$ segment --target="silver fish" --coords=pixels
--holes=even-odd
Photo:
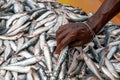
[[[12,67],[12,65],[15,66],[26,66],[32,64],[33,64],[40,61],[43,57],[44,56],[39,56],[41,57],[38,56],[36,57],[32,57],[25,60],[14,63],[10,64]]]
[[[119,79],[120,77],[118,74],[115,70],[115,69],[110,61],[106,58],[105,59],[105,64],[107,68],[112,74],[113,76]]]
[[[86,53],[82,52],[84,53],[82,53],[85,61],[89,69],[101,80],[103,80],[102,77],[101,77],[99,72],[96,66],[95,65]]]
[[[19,53],[20,51],[27,48],[32,45],[33,45],[37,42],[38,38],[39,37],[34,37],[36,38],[33,38],[26,43],[18,50],[17,50],[15,54]]]
[[[27,15],[23,15],[25,16],[20,17],[15,24],[11,26],[11,28],[6,32],[9,33],[22,26],[26,21],[30,19],[31,18]]]
[[[16,66],[11,65],[7,66],[2,66],[1,65],[0,70],[7,70],[17,72],[24,73],[28,73],[29,72],[31,68],[36,69],[38,69],[34,66]]]

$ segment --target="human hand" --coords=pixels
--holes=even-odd
[[[59,54],[62,49],[68,45],[70,45],[72,47],[81,46],[89,42],[93,39],[94,36],[93,35],[84,23],[80,22],[78,23],[69,23],[60,27],[57,31],[56,34],[57,43],[57,47],[55,51],[55,54]]]

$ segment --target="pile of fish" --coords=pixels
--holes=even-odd
[[[93,40],[93,41],[83,46],[79,47],[71,48],[68,46],[63,49],[60,53],[61,54],[54,54],[57,45],[56,40],[56,32],[60,26],[61,26],[70,22],[83,22],[93,15],[94,14],[86,14],[82,9],[71,7],[73,6],[67,5],[62,5],[62,4],[55,1],[31,0],[0,0],[0,80],[120,80],[120,26],[112,23],[110,22],[105,25],[105,26]]]

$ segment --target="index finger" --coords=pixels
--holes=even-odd
[[[71,37],[73,36],[68,36],[64,38],[58,45],[54,53],[57,54],[59,54],[61,50],[65,47],[71,42],[75,39]]]

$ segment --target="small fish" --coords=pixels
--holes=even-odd
[[[16,30],[6,34],[4,35],[11,36],[15,35],[25,30],[25,27],[26,29],[28,25],[29,27],[30,22],[29,22],[25,24],[19,28],[16,29]]]
[[[110,41],[110,35],[108,31],[106,29],[105,32],[105,36],[107,37],[105,37],[103,45],[106,47],[109,43]]]
[[[28,73],[29,72],[31,68],[36,69],[38,69],[34,66],[16,66],[11,65],[7,66],[2,66],[1,65],[0,70],[7,70],[16,72],[23,73]]]
[[[113,76],[119,79],[120,79],[120,77],[113,66],[111,62],[106,58],[105,59],[105,64],[107,68],[111,73]]]
[[[35,19],[43,14],[47,11],[49,10],[43,8],[43,9],[38,10],[34,12],[31,16],[31,19]]]
[[[57,66],[56,67],[56,73],[55,71],[54,76],[53,80],[57,80],[61,69],[61,67],[63,63],[67,56],[69,47],[68,46],[64,48],[60,53],[60,54]]]
[[[77,56],[80,54],[76,51],[74,54],[72,63],[71,64],[69,68],[68,73],[69,74],[74,71],[77,67],[79,63],[78,59],[77,61]]]
[[[49,80],[49,79],[42,66],[40,66],[39,71],[40,77],[41,75],[42,80]]]
[[[60,74],[59,73],[59,78],[60,80],[64,80],[67,73],[67,66],[66,68],[67,63],[65,62],[63,62]]]
[[[117,41],[109,43],[109,46],[115,46],[120,44],[120,41]]]
[[[28,6],[32,9],[35,9],[36,8],[36,4],[35,0],[28,0],[24,1],[26,2]]]
[[[46,12],[42,15],[36,19],[36,21],[40,21],[48,16],[48,15],[53,14],[55,13],[52,11],[48,11]]]
[[[25,39],[22,37],[18,39],[17,44],[17,50],[21,50],[19,49],[23,46]]]
[[[101,68],[102,72],[108,76],[111,80],[117,80],[115,78],[106,67],[102,66]],[[100,68],[98,64],[94,64],[99,68]]]
[[[111,59],[114,54],[115,54],[118,49],[117,46],[113,46],[108,53],[107,56],[108,59]]]
[[[7,20],[12,16],[0,16],[0,19],[4,19]]]
[[[36,24],[35,29],[39,28],[40,27],[44,24],[55,19],[56,17],[56,15],[54,14],[52,15],[50,15],[46,18],[40,21]]]
[[[70,12],[69,12],[65,15],[67,15],[69,20],[77,22],[81,21],[81,22],[85,21],[90,17],[86,16],[78,16]]]
[[[19,33],[19,34],[12,36],[8,37],[8,36],[1,35],[0,38],[0,39],[5,40],[15,40],[19,38],[23,35],[23,33]]]
[[[25,22],[29,20],[31,18],[27,15],[23,15],[25,16],[20,17],[15,24],[11,26],[9,30],[6,32],[9,33],[22,26]]]
[[[117,30],[113,30],[111,33],[111,34],[116,35],[120,33],[120,29],[115,29]]]
[[[26,58],[30,58],[34,56],[33,54],[27,51],[22,51],[17,55],[19,55]]]
[[[83,55],[85,62],[90,70],[101,80],[103,80],[101,76],[100,75],[98,68],[96,66],[92,61],[87,54],[83,52]]]
[[[32,33],[26,37],[31,38],[32,38],[42,33],[43,33],[51,28],[53,26],[48,26],[46,27],[41,27],[33,31],[33,33]]]
[[[31,39],[26,43],[18,50],[17,50],[15,54],[16,54],[25,49],[32,45],[33,45],[37,42],[38,38],[39,37],[36,37]]]
[[[92,55],[95,59],[95,60],[99,62],[99,57],[97,53],[93,47],[91,46],[89,46],[90,49],[88,50],[90,50]]]
[[[52,63],[51,54],[49,49],[47,45],[47,43],[45,47],[44,45],[44,53],[43,53],[45,57],[48,68],[51,73],[52,71]]]
[[[10,66],[26,66],[32,64],[33,64],[40,61],[43,57],[43,56],[38,57],[40,56],[34,57],[36,56],[29,58],[25,60],[14,63],[10,64]]]
[[[7,20],[6,27],[7,28],[9,28],[14,20],[15,20],[21,17],[22,16],[26,15],[28,13],[18,13],[13,15]]]

